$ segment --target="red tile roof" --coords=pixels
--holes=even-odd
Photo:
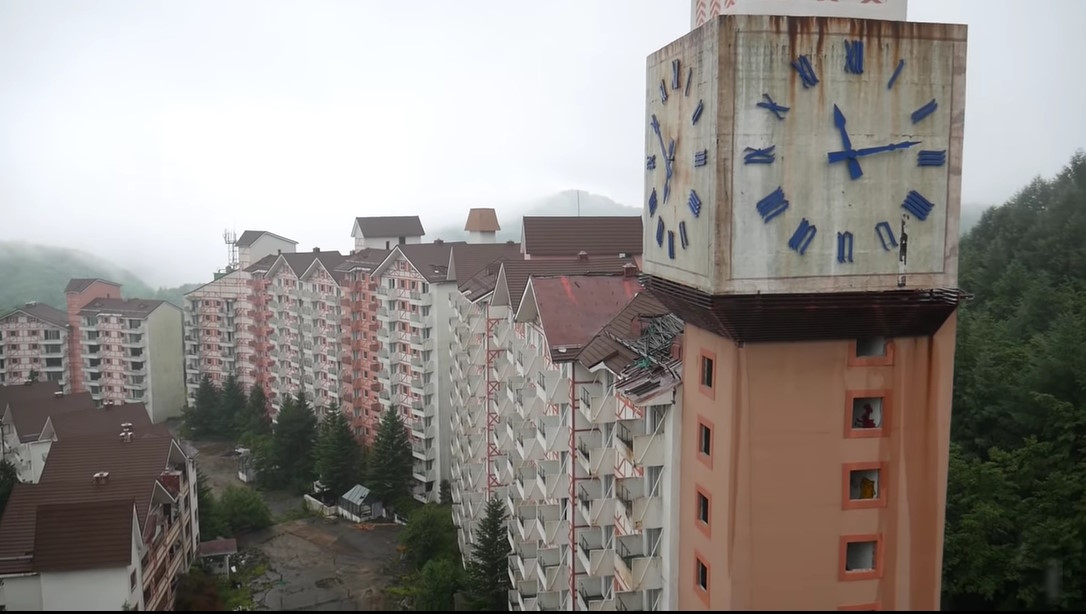
[[[623,273],[627,264],[633,264],[633,260],[628,258],[606,257],[589,257],[583,259],[579,257],[536,260],[508,259],[503,261],[501,271],[496,284],[504,284],[500,287],[495,285],[496,298],[502,294],[507,294],[508,303],[514,311],[518,309],[530,277],[581,274],[617,275]]]
[[[636,277],[628,276],[563,276],[554,277],[533,277],[529,282],[521,308],[518,312],[518,320],[533,305],[527,301],[534,301],[534,306],[548,343],[552,360],[572,360],[600,329],[609,323],[633,298],[642,288]]]
[[[582,251],[590,255],[603,255],[616,257],[621,254],[638,255],[642,253],[642,218],[638,216],[524,216],[523,221],[523,236],[524,252],[532,256],[574,256]]]

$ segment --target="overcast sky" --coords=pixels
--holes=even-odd
[[[353,216],[418,213],[430,229],[464,219],[469,206],[497,206],[539,198],[562,189],[581,187],[633,206],[642,200],[645,56],[689,31],[689,0],[375,1],[198,0],[156,1],[1,0],[0,13],[0,238],[83,248],[133,270],[154,285],[206,280],[224,261],[223,228],[270,230],[299,240],[302,248],[348,249]],[[1086,53],[1086,3],[1081,0],[910,0],[910,20],[968,23],[970,39],[963,202],[1000,204],[1033,177],[1055,174],[1086,141],[1085,88],[1078,65]]]

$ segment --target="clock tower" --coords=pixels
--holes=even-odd
[[[965,95],[966,26],[827,16],[796,16],[793,11],[778,15],[718,15],[648,58],[645,133],[644,269],[646,286],[685,321],[679,573],[681,609],[938,609],[939,601],[955,328],[960,181]]]

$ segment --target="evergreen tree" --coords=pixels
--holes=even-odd
[[[400,542],[404,547],[407,555],[417,568],[421,568],[429,561],[444,557],[459,559],[459,550],[456,527],[453,523],[450,508],[434,503],[428,503],[413,511],[399,537]]]
[[[413,458],[410,444],[404,423],[396,410],[387,410],[382,417],[369,460],[367,479],[367,485],[376,499],[388,506],[394,506],[411,496]]]
[[[241,439],[270,435],[272,431],[272,424],[268,414],[268,400],[263,387],[258,384],[253,386],[249,393],[247,401],[244,407],[236,416],[236,431]]]
[[[214,384],[206,373],[201,378],[194,405],[186,409],[184,413],[185,428],[191,438],[204,438],[216,435],[216,429],[221,409],[221,392]]]
[[[317,433],[317,421],[302,391],[294,398],[287,397],[280,410],[273,434],[270,451],[272,464],[275,468],[273,477],[277,480],[278,484],[302,492],[309,490],[314,477],[314,464],[313,459]]]
[[[202,542],[216,539],[221,536],[225,537],[229,532],[221,519],[216,500],[204,475],[197,464],[196,472],[197,488],[197,508],[199,512],[199,528]]]
[[[443,557],[430,560],[419,571],[415,587],[414,598],[415,611],[437,611],[448,612],[454,610],[454,599],[463,582],[463,570],[458,561],[449,557]]]
[[[505,507],[500,498],[494,497],[487,502],[484,519],[479,523],[472,552],[472,558],[468,566],[468,599],[475,610],[492,611],[505,611],[508,607],[508,591],[510,587],[508,573],[508,556],[510,552],[510,547],[507,537]]]
[[[222,387],[221,392],[220,411],[215,422],[218,431],[221,436],[236,439],[240,434],[237,429],[238,416],[244,412],[247,404],[246,394],[234,374],[229,374]]]
[[[440,503],[447,506],[453,502],[452,498],[451,485],[448,479],[443,479],[440,483]]]
[[[337,406],[332,405],[328,410],[321,426],[316,449],[316,470],[322,484],[338,496],[345,493],[362,480],[360,472],[362,453],[362,449],[352,435],[348,422]]]
[[[15,485],[18,481],[17,470],[13,464],[6,460],[0,458],[0,517],[2,517],[6,504]]]

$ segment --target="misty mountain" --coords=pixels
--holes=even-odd
[[[21,242],[0,242],[0,313],[34,300],[63,310],[66,306],[64,290],[70,278],[100,278],[122,284],[122,296],[130,298],[147,298],[167,300],[181,307],[182,295],[200,284],[188,284],[175,288],[161,288],[154,290],[133,273],[111,262],[83,251],[66,248],[40,245]]]
[[[642,214],[640,209],[619,204],[606,196],[587,192],[582,190],[566,190],[540,200],[497,208],[497,217],[502,229],[497,235],[498,241],[521,241],[521,217],[526,216],[635,216]],[[431,241],[438,238],[447,241],[462,241],[467,239],[467,232],[463,231],[464,221],[452,226],[447,226],[428,231],[423,240]]]

